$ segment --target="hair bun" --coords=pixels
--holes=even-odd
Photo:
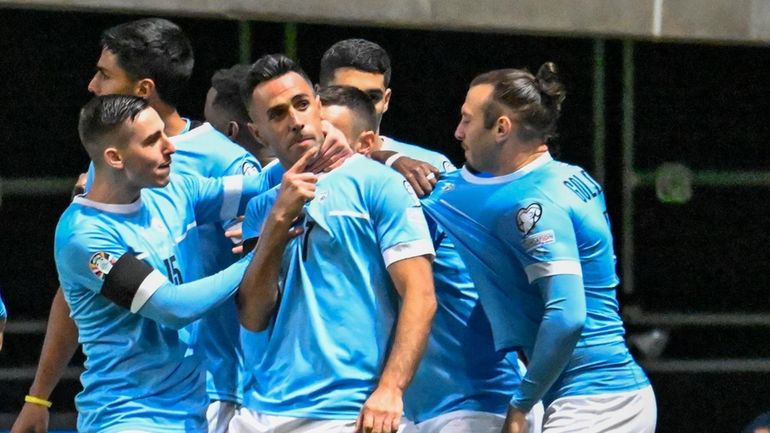
[[[552,62],[546,62],[539,68],[535,78],[535,83],[543,98],[545,103],[553,107],[557,110],[561,110],[561,105],[566,97],[566,90],[563,84],[560,80],[558,70],[556,64]]]

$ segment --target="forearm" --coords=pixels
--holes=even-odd
[[[546,300],[544,316],[538,331],[527,371],[511,401],[511,405],[525,412],[529,411],[543,396],[558,378],[568,363],[581,334],[586,315],[584,291],[581,277],[576,275],[558,275],[558,276],[542,278],[536,282]]]
[[[74,322],[70,317],[70,309],[64,298],[62,290],[59,287],[52,302],[51,309],[49,314],[46,332],[37,368],[33,382],[29,390],[29,395],[48,400],[53,390],[58,383],[78,347],[78,330]]]
[[[402,267],[403,271],[400,276],[394,275],[391,268],[391,274],[398,290],[402,297],[402,303],[398,316],[392,348],[379,382],[379,386],[396,387],[402,391],[408,386],[418,366],[426,345],[430,331],[432,320],[436,310],[436,303],[430,261],[424,257],[417,257],[392,264],[390,268],[411,262],[409,269]]]
[[[250,331],[261,331],[267,327],[276,307],[278,299],[278,283],[283,252],[290,238],[289,234],[290,222],[283,220],[271,214],[265,222],[254,252],[254,257],[249,265],[241,283],[237,298],[238,312],[241,325]]]

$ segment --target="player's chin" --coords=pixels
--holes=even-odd
[[[154,183],[155,183],[154,187],[164,187],[169,184],[170,180],[170,171],[166,170],[167,171],[161,171],[156,178]]]

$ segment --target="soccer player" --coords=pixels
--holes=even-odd
[[[434,283],[438,305],[426,351],[413,381],[405,394],[405,413],[421,433],[445,432],[460,433],[499,433],[502,427],[511,390],[519,386],[521,373],[515,353],[507,359],[495,350],[489,322],[478,301],[478,294],[465,266],[451,241],[441,229],[428,218],[436,251],[433,267]],[[357,88],[344,86],[330,86],[319,90],[323,117],[345,134],[355,151],[366,155],[379,149],[383,143],[376,132],[377,123],[374,107],[367,95]],[[411,145],[401,144],[402,152],[432,161],[445,161],[445,156]],[[532,412],[529,432],[539,432],[542,408]]]
[[[143,97],[157,111],[164,123],[164,130],[176,147],[174,172],[209,177],[219,177],[236,174],[255,175],[261,167],[254,157],[224,136],[207,123],[203,124],[181,117],[176,108],[192,72],[193,52],[189,40],[178,26],[166,19],[148,18],[121,24],[103,31],[101,42],[101,54],[97,63],[96,72],[88,87],[89,91],[98,95],[111,94],[128,94]],[[195,324],[185,331],[188,341],[196,340],[198,349],[208,352],[207,387],[212,403],[209,413],[211,432],[223,432],[230,417],[241,401],[240,372],[242,361],[235,304],[229,299],[212,314],[205,317],[202,325]],[[58,290],[49,313],[49,322],[36,376],[28,394],[37,400],[46,402],[77,347],[77,330],[69,315],[68,306]],[[224,236],[221,221],[196,227],[203,246],[194,260],[202,262],[206,276],[216,273],[234,262],[238,258],[230,252],[234,244]],[[48,411],[47,406],[26,402],[12,430],[13,433],[20,433],[29,429],[47,431]],[[91,167],[89,174],[92,180],[94,171]],[[277,164],[273,169],[282,170]]]
[[[86,195],[77,196],[60,218],[55,235],[55,258],[63,293],[78,329],[86,360],[86,370],[81,377],[84,390],[77,396],[78,432],[162,431],[205,432],[208,428],[205,415],[208,401],[204,385],[203,356],[199,353],[189,353],[190,346],[178,331],[220,305],[234,294],[250,259],[245,259],[214,275],[201,279],[205,272],[201,263],[191,258],[199,254],[201,247],[196,225],[235,217],[243,211],[248,200],[280,182],[267,171],[257,176],[235,176],[213,179],[171,174],[171,157],[176,148],[164,132],[164,122],[146,100],[135,96],[96,96],[81,111],[78,129],[82,143],[95,165],[94,181]]]
[[[256,156],[260,163],[265,166],[276,158],[268,147],[257,141],[249,131],[247,125],[250,121],[247,111],[240,96],[240,85],[244,80],[249,70],[250,65],[242,64],[236,64],[229,68],[219,70],[212,76],[211,85],[206,97],[204,112],[205,119],[215,128],[234,142],[240,145],[252,155]]]
[[[241,324],[250,331],[266,331],[266,349],[254,365],[242,410],[230,422],[230,432],[272,432],[349,431],[384,432],[403,431],[403,392],[411,380],[425,346],[436,305],[430,267],[433,249],[420,205],[398,174],[360,155],[354,155],[341,166],[298,187],[281,186],[282,191],[275,200],[254,199],[248,206],[243,236],[248,239],[261,235],[252,267],[259,269],[243,281],[238,301]],[[283,55],[267,55],[256,61],[250,72],[244,96],[248,103],[252,130],[259,139],[270,146],[284,166],[292,165],[303,153],[320,145],[320,104],[307,77],[295,63]],[[303,234],[292,240],[287,239],[292,227]],[[272,200],[276,203],[268,217]]]
[[[380,133],[380,125],[382,117],[389,107],[392,91],[389,87],[392,69],[389,55],[382,47],[375,43],[364,39],[348,39],[337,42],[326,51],[321,59],[319,81],[321,88],[332,85],[356,87],[367,94],[375,106],[377,121],[376,133]],[[453,164],[443,155],[411,145],[404,147],[400,141],[381,135],[383,143],[379,150],[370,154],[373,159],[382,162],[400,172],[413,187],[417,195],[421,197],[431,191],[440,173],[455,170]]]
[[[513,391],[503,432],[521,432],[525,425],[525,415],[540,398],[546,406],[543,432],[654,432],[657,414],[653,391],[647,378],[628,352],[616,297],[615,257],[602,188],[583,169],[551,159],[547,144],[554,135],[565,93],[552,62],[541,66],[536,76],[518,69],[495,70],[478,76],[472,82],[461,111],[461,119],[455,133],[465,152],[467,166],[441,180],[425,204],[427,213],[434,217],[455,241],[480,294],[482,304],[489,317],[498,350],[522,349],[529,360],[528,369],[520,387]]]

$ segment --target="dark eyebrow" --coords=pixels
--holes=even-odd
[[[273,117],[278,115],[287,110],[287,104],[281,104],[269,108],[266,113],[268,118],[268,119],[273,118]]]
[[[143,145],[149,145],[155,142],[160,139],[162,132],[158,131],[145,138],[142,142]]]

